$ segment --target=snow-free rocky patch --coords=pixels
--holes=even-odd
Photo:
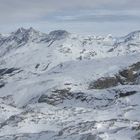
[[[36,30],[32,28],[27,29],[19,28],[18,30],[7,35],[0,34],[0,140],[139,140],[140,138],[140,55],[140,31],[133,32],[123,37],[117,38],[109,35],[105,37],[91,35],[87,36],[76,35],[63,30],[53,31],[47,34]]]

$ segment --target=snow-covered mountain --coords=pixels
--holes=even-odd
[[[63,30],[53,31],[47,34],[36,30],[32,28],[27,29],[19,28],[18,30],[7,35],[0,34],[0,113],[0,140],[136,140],[140,139],[140,84],[140,32],[138,31],[133,32],[126,36],[118,38],[109,35],[105,37],[99,36],[85,36],[73,34]]]

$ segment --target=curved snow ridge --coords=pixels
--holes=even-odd
[[[53,68],[47,72],[47,73],[53,77],[53,75],[56,76],[61,76],[59,75],[67,76],[69,75],[75,79],[80,79],[84,81],[85,79],[89,80],[90,79],[97,79],[101,77],[114,75],[115,74],[120,70],[122,70],[130,66],[135,63],[139,62],[140,58],[140,54],[139,53],[135,55],[124,56],[116,57],[107,58],[95,60],[72,61],[66,62],[59,65]]]

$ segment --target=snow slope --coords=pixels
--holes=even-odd
[[[63,30],[53,31],[48,34],[39,32],[32,28],[28,29],[21,28],[5,36],[0,34],[0,120],[0,140],[136,140],[140,139],[140,85],[140,44],[139,31],[134,32],[124,37],[116,38],[109,35],[107,37],[95,36],[84,36],[72,34]]]

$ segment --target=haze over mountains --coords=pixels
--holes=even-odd
[[[140,138],[140,80],[140,31],[135,31],[123,37],[113,37],[112,35],[100,36],[90,35],[92,36],[73,34],[64,30],[56,30],[49,33],[43,33],[32,28],[26,29],[20,28],[8,34],[0,34],[0,113],[0,140],[139,140]]]

